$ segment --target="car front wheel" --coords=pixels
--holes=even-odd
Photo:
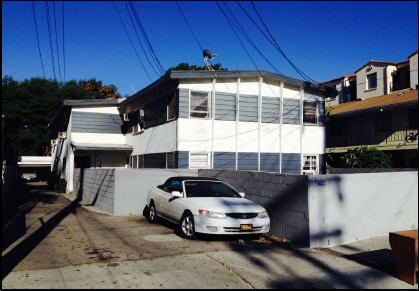
[[[194,239],[196,236],[193,216],[190,212],[186,212],[182,217],[179,224],[179,230],[182,237],[186,239]]]
[[[151,202],[149,208],[149,213],[148,218],[150,223],[157,223],[158,219],[157,216],[157,212],[155,206],[153,202]]]

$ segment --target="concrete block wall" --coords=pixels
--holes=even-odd
[[[228,183],[240,192],[245,192],[245,197],[266,207],[271,219],[270,234],[286,239],[303,246],[316,247],[327,247],[344,244],[369,237],[388,235],[388,232],[418,228],[418,172],[398,172],[330,175],[309,176],[249,171],[220,170],[158,169],[133,169],[117,168],[115,169],[75,169],[74,182],[76,195],[86,201],[114,215],[143,215],[146,202],[146,196],[149,189],[164,182],[170,176],[198,176],[215,177]]]
[[[74,174],[73,185],[74,189],[73,193],[79,197],[85,202],[98,207],[107,212],[114,215],[115,189],[115,168],[107,169],[82,169],[78,168],[74,170]]]
[[[263,206],[267,209],[271,220],[270,234],[286,239],[303,246],[309,246],[309,233],[308,180],[308,176],[276,173],[245,171],[201,169],[198,173],[199,176],[212,177],[222,180],[228,183],[240,192],[245,192],[246,198]]]

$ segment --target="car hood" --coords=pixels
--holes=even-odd
[[[219,212],[228,213],[259,212],[265,211],[265,208],[247,199],[243,198],[238,198],[216,197],[204,197],[202,198],[190,198],[192,203],[204,210]]]

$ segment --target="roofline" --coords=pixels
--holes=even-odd
[[[400,103],[388,105],[384,105],[371,107],[364,109],[354,110],[352,111],[335,114],[331,114],[335,117],[349,116],[351,115],[363,113],[373,112],[377,111],[378,108],[385,110],[386,109],[392,109],[400,107],[404,107],[412,105],[416,105],[418,104],[418,100],[414,100],[416,101],[411,101]],[[359,101],[357,102],[361,102],[363,101]]]
[[[103,105],[116,105],[120,103],[119,99],[115,99],[113,98],[111,99],[87,99],[71,100],[73,99],[63,101],[62,106],[79,106],[79,107],[83,106],[87,106],[96,105],[94,106]]]
[[[418,53],[418,50],[417,50],[411,54],[407,57],[409,59],[414,56],[414,55]]]
[[[251,70],[237,70],[233,71],[227,70],[222,70],[216,71],[216,77],[214,71],[202,70],[175,71],[171,70],[154,82],[121,102],[121,106],[127,105],[164,83],[174,80],[189,79],[202,79],[225,78],[251,78],[260,77],[280,81],[287,84],[290,84],[305,88],[316,90],[323,91],[319,85],[293,78],[265,71]]]

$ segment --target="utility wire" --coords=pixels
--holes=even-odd
[[[230,10],[227,5],[223,2],[226,7],[234,19],[236,21],[237,25],[233,23],[236,27],[247,40],[254,48],[265,60],[278,74],[283,75],[284,78],[290,82],[292,82],[289,78],[282,74],[262,53],[257,47],[256,45],[246,33],[244,29],[241,26],[239,22],[234,16],[234,15]],[[231,23],[233,22],[228,18],[228,17],[219,4],[217,3],[218,6],[223,13],[227,20]]]
[[[58,65],[60,81],[61,84],[61,76],[60,61],[58,45],[58,36],[57,31],[56,14],[55,1],[53,1],[54,15],[54,19],[55,33],[56,47],[57,51]]]
[[[33,1],[32,0],[32,5],[34,18],[36,31],[37,42],[38,46],[39,54],[41,62],[42,69],[44,78],[45,80],[45,73],[42,59],[42,55],[41,53],[39,41],[38,30],[36,19],[35,10]]]
[[[193,31],[188,22],[186,17],[184,15],[178,3],[178,1],[175,1],[177,6],[181,13],[190,30],[196,41],[201,49],[202,52],[203,50],[203,48],[199,42]]]
[[[50,24],[50,15],[49,10],[48,1],[45,1],[46,7],[47,16],[47,20],[49,36],[49,40],[51,53],[52,65],[54,77],[55,81],[56,80],[55,65],[54,59],[54,55],[52,45],[51,27]]]
[[[113,0],[113,4],[116,11],[123,26],[126,33],[133,48],[142,66],[148,77],[150,81],[151,83],[152,81],[152,79],[151,79],[149,74],[140,58],[136,49],[129,35],[121,17],[117,9],[114,1]]]
[[[165,72],[165,71],[158,59],[149,40],[149,39],[143,26],[136,10],[132,1],[129,1],[130,6],[135,18],[136,18],[137,23],[140,28],[144,39],[146,43],[149,50],[150,54],[153,58],[153,60],[158,68],[160,69],[160,76],[162,76]]]
[[[148,62],[156,74],[157,75],[159,76],[159,74],[156,70],[155,68],[150,61],[149,57],[144,48],[140,38],[139,36],[133,20],[127,3],[126,1],[126,7],[132,24],[138,40],[146,58]]]
[[[302,77],[307,81],[313,82],[313,83],[317,84],[319,83],[315,81],[310,78],[304,73],[294,64],[289,59],[282,50],[272,35],[264,22],[262,18],[256,9],[255,5],[254,4],[252,0],[251,3],[254,10],[258,16],[260,20],[264,26],[269,35],[275,44],[274,47],[278,48],[277,49],[290,64],[300,75]],[[237,3],[256,26],[268,40],[269,40],[266,36],[259,28],[257,25],[249,15],[243,8],[238,1],[236,1]]]

